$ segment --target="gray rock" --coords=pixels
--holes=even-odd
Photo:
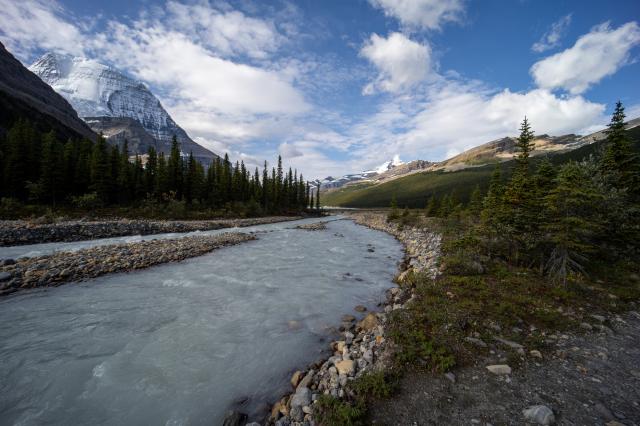
[[[602,323],[605,322],[606,318],[605,317],[600,315],[592,314],[591,317],[592,318]]]
[[[308,388],[312,382],[315,372],[312,368],[307,374],[300,382],[297,387],[298,388]]]
[[[261,426],[260,423],[256,422],[250,422],[252,423],[248,423],[244,426]]]
[[[524,348],[522,345],[515,342],[504,339],[497,337],[493,338],[499,342],[510,348],[517,350],[520,350]]]
[[[6,259],[5,259],[0,262],[0,266],[6,266],[13,265],[16,263],[14,259],[8,258]]]
[[[486,367],[488,371],[496,375],[506,375],[511,374],[511,367],[507,365],[490,365]]]
[[[292,396],[290,404],[292,408],[297,407],[307,406],[311,404],[311,391],[306,387],[298,387],[294,395]]]
[[[448,372],[444,374],[445,378],[452,382],[452,383],[456,383],[456,377],[453,373],[449,372]]]
[[[0,282],[8,281],[10,280],[12,276],[10,273],[6,272],[0,272]]]
[[[303,420],[304,414],[301,406],[292,406],[289,414],[292,420],[299,422]]]
[[[614,416],[611,412],[605,405],[600,402],[597,402],[594,407],[596,411],[600,414],[605,421],[615,420]]]
[[[589,331],[593,329],[593,328],[590,324],[586,322],[582,322],[580,325],[581,328]]]
[[[475,346],[482,347],[487,347],[487,344],[483,341],[480,339],[472,337],[466,337],[465,340],[470,343],[474,344]]]
[[[523,414],[525,418],[529,421],[534,422],[540,425],[546,426],[551,425],[555,423],[555,417],[553,411],[548,407],[544,405],[536,405],[523,410]]]

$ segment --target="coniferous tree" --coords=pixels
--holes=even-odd
[[[316,209],[319,213],[320,209],[320,186],[321,186],[320,182],[317,183],[316,198]]]
[[[436,197],[433,194],[429,199],[425,208],[425,215],[429,217],[431,216],[435,216],[437,213],[438,209]]]
[[[90,189],[97,194],[98,198],[104,203],[108,203],[110,195],[112,179],[110,157],[108,153],[105,139],[101,136],[100,136],[94,146],[92,151],[90,168],[91,174],[91,180]]]
[[[175,193],[179,200],[182,196],[183,166],[183,162],[179,144],[175,135],[173,135],[171,149],[167,164],[168,191]]]
[[[481,214],[482,207],[482,203],[483,199],[482,192],[479,185],[476,185],[471,195],[470,199],[469,208],[471,213],[475,215]]]
[[[545,226],[545,230],[549,236],[552,248],[547,265],[547,270],[552,278],[566,285],[568,276],[573,273],[584,273],[589,254],[595,249],[591,243],[593,236],[598,230],[599,225],[594,215],[594,208],[601,200],[601,195],[593,184],[591,177],[585,173],[586,169],[578,164],[573,162],[565,165],[561,168],[556,181],[556,185],[546,198],[546,206],[549,211],[549,221]]]
[[[603,175],[607,178],[608,183],[619,189],[626,189],[635,199],[640,193],[640,158],[633,148],[625,130],[625,116],[623,104],[618,100],[611,121],[608,125],[605,151],[602,157],[601,167]]]
[[[157,193],[157,178],[158,162],[157,153],[154,147],[149,147],[148,152],[148,157],[145,169],[145,189],[147,193],[152,195]]]
[[[59,197],[63,192],[64,178],[63,165],[63,154],[60,146],[56,139],[55,133],[52,131],[44,135],[42,147],[41,170],[38,188],[39,192],[39,198],[46,202],[51,202],[54,208]]]
[[[516,157],[516,167],[507,186],[504,196],[505,206],[509,213],[505,231],[509,233],[509,240],[512,244],[511,251],[516,264],[522,251],[530,250],[535,243],[534,236],[538,224],[535,217],[535,198],[533,182],[529,172],[529,159],[533,146],[534,135],[526,116],[520,128],[520,135],[517,140],[516,147],[518,153]]]

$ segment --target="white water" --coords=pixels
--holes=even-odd
[[[344,221],[333,221],[324,232],[291,229],[292,223],[258,226],[273,232],[260,233],[258,240],[223,249],[176,264],[168,264],[133,273],[112,275],[77,284],[24,292],[0,300],[0,424],[128,425],[133,424],[174,425],[218,425],[227,409],[238,408],[258,418],[261,408],[289,388],[289,374],[324,355],[331,337],[326,328],[339,325],[339,318],[359,303],[373,308],[383,297],[384,290],[389,288],[403,250],[391,236]],[[375,247],[375,252],[368,252],[369,244]]]

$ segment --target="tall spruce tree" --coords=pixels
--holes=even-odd
[[[507,226],[505,229],[508,234],[508,240],[511,245],[510,252],[514,261],[518,263],[522,253],[532,249],[535,244],[535,235],[538,224],[536,219],[535,198],[533,180],[529,171],[529,159],[533,146],[534,134],[526,117],[525,116],[520,129],[520,135],[517,140],[516,147],[518,153],[516,157],[516,167],[507,186],[504,196],[505,206],[510,214],[504,217]]]
[[[547,263],[547,272],[555,280],[565,285],[570,274],[585,273],[585,266],[589,255],[595,250],[592,242],[594,235],[599,231],[599,224],[595,212],[594,206],[598,206],[602,200],[602,196],[593,183],[592,178],[586,172],[586,168],[577,163],[572,162],[561,167],[556,180],[556,185],[545,199],[547,208],[549,212],[549,220],[545,227],[546,234],[549,238],[552,248]]]
[[[610,122],[606,131],[606,145],[604,153],[602,157],[601,166],[602,172],[610,184],[616,188],[626,190],[632,197],[637,199],[640,194],[640,158],[637,153],[633,148],[630,140],[625,130],[625,116],[623,104],[618,100]]]

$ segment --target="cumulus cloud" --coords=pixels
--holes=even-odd
[[[377,79],[365,87],[363,93],[368,94],[373,93],[377,90],[391,92],[401,92],[414,86],[418,83],[426,79],[432,68],[431,51],[429,46],[411,40],[404,35],[398,32],[390,34],[386,39],[374,33],[360,51],[360,55],[369,60],[380,71]]]
[[[630,22],[613,30],[608,22],[595,27],[587,34],[580,37],[572,47],[535,63],[530,70],[532,76],[539,87],[547,89],[561,88],[573,94],[581,94],[588,90],[590,86],[598,82],[603,78],[613,74],[620,68],[629,62],[630,50],[640,43],[640,28],[636,22]]]
[[[591,102],[580,96],[560,97],[545,89],[540,89],[519,93],[507,89],[496,91],[480,83],[449,79],[430,86],[421,94],[412,98],[390,100],[380,107],[379,111],[353,128],[349,135],[352,140],[352,152],[363,160],[364,168],[372,167],[399,152],[406,158],[419,158],[433,161],[443,160],[472,147],[509,135],[515,135],[524,115],[528,117],[536,133],[558,135],[570,133],[583,133],[592,129],[595,124],[603,124],[607,121],[604,115],[605,105]]]
[[[285,42],[285,38],[277,30],[274,21],[250,17],[237,10],[219,10],[210,6],[206,3],[192,4],[183,4],[175,1],[171,1],[167,3],[164,21],[170,29],[179,31],[223,56],[246,55],[253,58],[264,58],[276,51],[281,44]]]
[[[168,30],[162,22],[140,23],[130,27],[121,23],[111,22],[105,41],[100,46],[101,56],[124,66],[138,78],[166,89],[171,97],[188,102],[198,108],[207,108],[228,113],[253,113],[258,114],[281,113],[295,113],[305,111],[309,107],[305,101],[303,95],[277,73],[258,67],[235,62],[216,56],[181,32]]]
[[[437,30],[441,28],[442,24],[449,22],[457,22],[461,20],[464,10],[464,0],[369,0],[374,7],[382,9],[386,15],[396,18],[404,25],[411,28]]]
[[[65,20],[62,15],[67,13],[55,0],[0,0],[0,35],[11,51],[23,57],[29,57],[34,49],[42,49],[65,52],[80,55],[85,52],[82,33],[79,28]]]
[[[560,43],[561,38],[562,38],[571,22],[572,18],[572,14],[568,14],[552,24],[551,28],[542,36],[540,40],[532,45],[531,49],[536,52],[540,53],[557,47]]]

